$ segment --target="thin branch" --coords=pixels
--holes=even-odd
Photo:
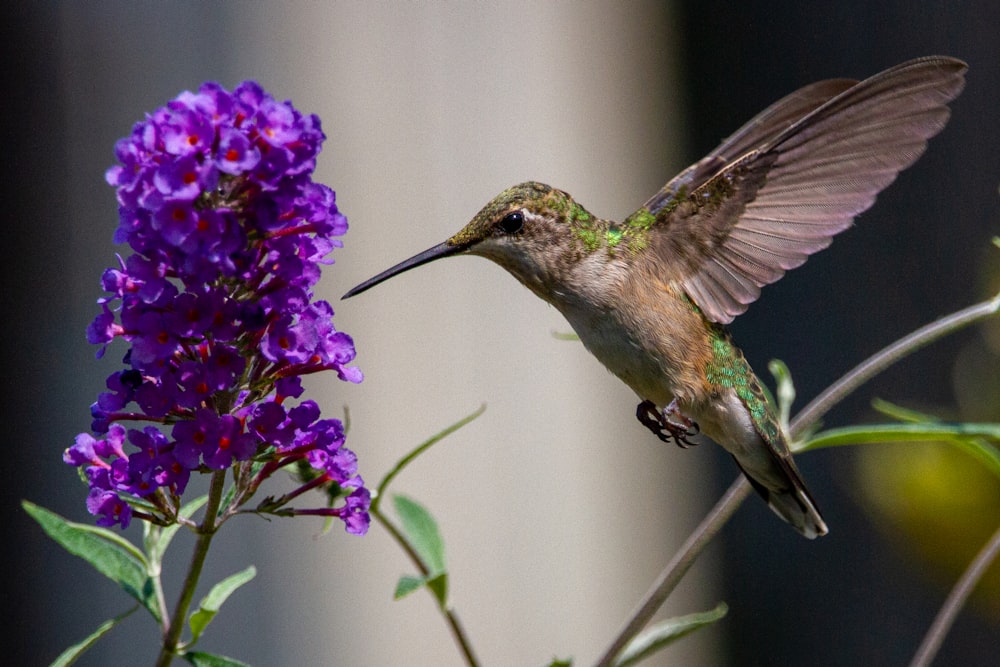
[[[430,571],[408,539],[381,510],[381,501],[386,495],[389,484],[405,467],[430,447],[445,437],[461,428],[480,416],[487,409],[484,404],[471,414],[433,436],[403,457],[381,481],[374,492],[369,512],[378,522],[382,524],[390,535],[399,545],[424,578],[430,575]],[[453,608],[445,604],[439,604],[439,608],[444,616],[454,639],[461,650],[468,667],[478,667],[478,662],[466,632]]]
[[[861,363],[827,388],[800,411],[790,425],[790,434],[793,440],[810,425],[814,423],[852,392],[878,374],[911,353],[939,339],[979,320],[984,319],[1000,311],[1000,293],[992,298],[946,316],[915,331],[884,348]]]
[[[981,578],[1000,553],[1000,529],[998,529],[980,551],[956,583],[938,613],[911,662],[909,667],[927,667],[935,657],[959,612]]]
[[[679,583],[696,559],[748,495],[751,488],[745,477],[741,475],[732,485],[688,538],[665,568],[615,639],[598,662],[596,667],[610,667],[615,664],[615,660],[631,639],[638,634],[652,618]]]
[[[423,577],[429,576],[430,572],[416,551],[401,532],[388,517],[387,518],[373,502],[369,512],[380,522],[390,535],[399,545]],[[438,605],[449,627],[451,634],[461,650],[466,663],[470,667],[478,667],[479,664],[467,635],[454,609],[447,605]]]

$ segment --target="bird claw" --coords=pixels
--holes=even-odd
[[[652,401],[646,400],[637,406],[636,416],[640,423],[653,432],[663,442],[673,442],[678,446],[685,449],[699,444],[688,440],[699,433],[699,428],[696,422],[684,415],[680,410],[675,398],[664,410],[660,411]]]

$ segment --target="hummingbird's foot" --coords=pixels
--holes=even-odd
[[[662,412],[662,417],[667,429],[671,432],[677,445],[683,448],[688,448],[699,444],[692,442],[687,438],[695,437],[700,432],[700,428],[696,422],[682,413],[676,399],[674,399]]]
[[[650,430],[660,439],[665,442],[670,442],[673,438],[672,434],[667,430],[665,420],[653,401],[645,400],[637,406],[636,416],[639,422]]]
[[[661,412],[652,401],[646,400],[637,406],[636,416],[640,423],[652,431],[661,441],[674,443],[681,448],[686,448],[697,445],[688,439],[698,434],[699,430],[696,423],[681,412],[675,399]]]

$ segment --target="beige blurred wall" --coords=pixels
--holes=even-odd
[[[669,3],[326,3],[292,2],[221,5],[227,85],[254,77],[276,95],[321,116],[328,136],[316,178],[333,186],[352,227],[319,289],[336,309],[336,326],[354,335],[366,381],[357,387],[326,377],[309,381],[327,415],[350,405],[349,440],[371,485],[411,447],[485,403],[489,409],[477,421],[438,445],[399,476],[392,490],[414,497],[433,511],[446,538],[452,599],[484,665],[542,665],[554,657],[575,657],[578,665],[592,663],[710,502],[700,483],[705,456],[662,444],[634,421],[636,398],[576,343],[558,340],[551,334],[570,330],[560,316],[501,270],[480,258],[457,258],[420,268],[345,303],[337,300],[350,286],[449,236],[501,189],[523,180],[537,179],[567,190],[598,216],[624,218],[681,168],[683,96],[676,84],[676,56],[682,45],[672,26]],[[390,599],[397,576],[413,571],[401,552],[376,525],[364,540],[341,533],[322,535],[316,521],[233,521],[205,576],[218,578],[254,561],[259,579],[233,597],[204,641],[206,651],[221,643],[252,664],[458,665],[462,663],[431,598],[422,592],[397,603]],[[700,564],[666,607],[672,614],[707,609],[719,600],[710,564]],[[716,664],[721,628],[683,640],[654,664]]]

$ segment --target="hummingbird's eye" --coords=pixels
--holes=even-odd
[[[499,225],[503,232],[507,234],[513,234],[519,232],[522,228],[524,224],[524,217],[522,212],[518,211],[510,212],[501,220]]]

